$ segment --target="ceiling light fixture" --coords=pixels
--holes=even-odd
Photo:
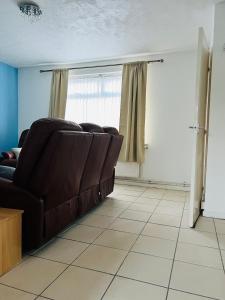
[[[42,15],[42,11],[39,6],[35,3],[33,2],[29,2],[25,1],[27,2],[21,2],[18,4],[20,11],[20,12],[24,17],[28,18],[28,20],[32,23],[40,19],[41,15]]]

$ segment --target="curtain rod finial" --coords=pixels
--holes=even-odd
[[[164,59],[160,59],[160,62],[163,63],[164,61]]]

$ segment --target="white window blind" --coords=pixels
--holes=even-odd
[[[121,99],[121,86],[122,76],[121,72],[115,72],[113,73],[85,75],[79,76],[75,75],[71,75],[69,79],[68,92],[66,110],[66,119],[77,123],[88,122],[95,123],[101,126],[111,126],[119,128],[120,105]]]

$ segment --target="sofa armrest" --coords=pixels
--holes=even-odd
[[[43,200],[39,199],[27,191],[26,191],[15,185],[12,181],[0,177],[0,207],[15,209],[23,210],[24,211],[22,219],[23,221],[22,231],[23,237],[23,249],[28,250],[32,249],[39,245],[43,240],[44,206]]]

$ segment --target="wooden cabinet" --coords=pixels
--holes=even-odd
[[[22,253],[22,246],[21,248],[22,240],[22,215],[23,211],[11,209],[0,208],[0,276],[8,271],[21,261]]]

